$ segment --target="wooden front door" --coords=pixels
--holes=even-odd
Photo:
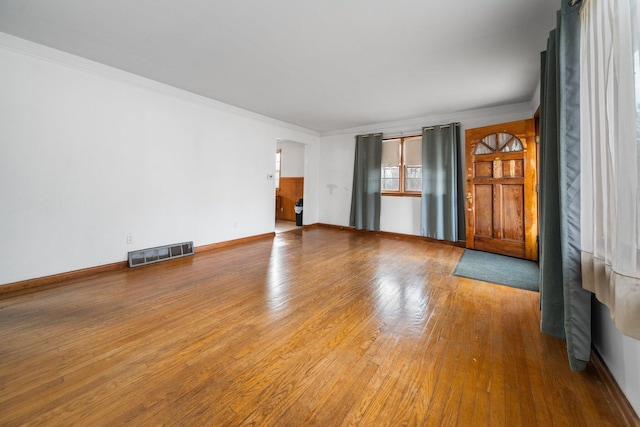
[[[466,248],[479,250],[533,260],[538,260],[537,233],[536,152],[534,119],[466,130]]]

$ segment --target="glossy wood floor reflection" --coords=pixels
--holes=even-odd
[[[593,368],[578,374],[569,370],[564,342],[539,333],[538,294],[451,276],[463,249],[452,246],[328,228],[304,228],[257,241],[137,269],[115,272],[29,293],[6,295],[0,300],[0,425],[44,425],[341,426],[455,425],[464,426],[608,426],[623,425]]]

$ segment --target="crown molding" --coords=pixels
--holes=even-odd
[[[320,137],[343,135],[347,134],[351,135],[356,134],[377,133],[381,132],[387,136],[395,136],[421,134],[421,129],[425,126],[445,124],[456,122],[460,122],[463,126],[465,121],[488,119],[503,116],[509,114],[519,114],[533,116],[531,109],[531,102],[519,103],[479,109],[454,112],[435,115],[423,116],[405,120],[381,123],[333,131],[320,132]]]
[[[42,60],[61,66],[85,72],[114,81],[202,105],[210,108],[267,124],[289,129],[316,137],[320,136],[319,132],[256,113],[209,98],[122,70],[94,61],[33,42],[6,33],[0,32],[0,48]]]

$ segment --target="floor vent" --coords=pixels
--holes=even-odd
[[[182,243],[168,245],[128,252],[128,261],[129,267],[135,267],[149,264],[190,255],[194,254],[193,242],[186,242]]]

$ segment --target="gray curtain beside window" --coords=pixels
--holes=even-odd
[[[356,140],[351,212],[350,217],[350,225],[358,229],[364,229],[374,231],[380,231],[381,182],[382,134],[361,135],[356,136]]]
[[[562,0],[562,10],[558,14],[557,29],[550,33],[547,49],[542,55],[540,120],[541,124],[540,199],[540,281],[541,331],[547,334],[566,339],[569,361],[572,370],[583,370],[590,358],[591,346],[591,294],[582,288],[580,241],[580,118],[579,91],[580,75],[579,71],[580,29],[579,6],[569,6],[570,0]]]
[[[459,151],[460,139],[458,122],[447,125],[428,127],[423,128],[422,141],[422,191],[421,234],[423,236],[441,240],[458,241],[458,205],[459,174]]]

